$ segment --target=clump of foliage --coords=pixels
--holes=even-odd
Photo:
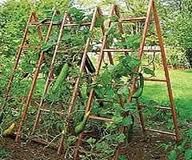
[[[62,11],[66,9],[69,5],[69,1],[67,0],[57,1],[53,0],[37,1],[33,5],[32,1],[28,1],[22,0],[19,1],[15,0],[10,0],[3,2],[0,6],[0,43],[1,47],[0,50],[0,54],[3,54],[7,56],[11,56],[15,55],[17,48],[18,47],[20,43],[20,39],[22,38],[23,34],[24,27],[26,23],[26,21],[29,15],[33,10],[37,11],[37,13],[41,18],[47,16],[53,8],[54,6],[61,9],[62,7]]]
[[[131,140],[131,136],[134,123],[134,118],[133,116],[136,111],[136,105],[135,101],[131,102],[128,101],[128,97],[130,96],[130,91],[131,83],[133,78],[138,78],[141,73],[135,71],[140,65],[140,61],[132,56],[125,56],[119,57],[119,62],[115,65],[109,65],[103,66],[102,72],[97,79],[95,83],[94,83],[89,87],[94,88],[96,98],[94,102],[92,111],[93,115],[99,116],[107,118],[112,118],[112,122],[100,123],[88,122],[87,126],[85,130],[91,131],[91,137],[86,140],[86,144],[84,147],[85,151],[82,153],[81,157],[85,159],[88,157],[93,159],[96,158],[104,159],[108,159],[113,156],[117,146],[121,145],[122,143],[127,142]],[[137,84],[137,90],[142,93],[143,92],[139,90],[144,86]],[[119,128],[125,128],[124,132],[119,132]],[[87,148],[92,152],[87,152]],[[148,75],[149,73],[144,72]]]
[[[182,48],[183,50],[182,52],[184,53],[181,55],[187,59],[188,66],[191,66],[192,62],[191,50],[191,38],[192,36],[190,30],[191,32],[191,1],[189,0],[178,1],[176,0],[171,0],[169,3],[165,2],[161,3],[160,7],[162,12],[161,13],[162,16],[165,33],[166,39],[167,44],[173,47],[178,48]],[[174,52],[173,51],[174,56],[179,56],[180,53],[178,54]],[[180,58],[178,59],[178,63],[179,65]],[[175,60],[174,57],[173,60]]]
[[[0,148],[0,158],[2,159],[6,159],[8,157],[9,153],[7,150],[1,147]]]

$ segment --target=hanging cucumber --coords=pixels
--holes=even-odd
[[[64,81],[67,77],[69,73],[69,67],[67,63],[65,63],[61,71],[54,84],[51,90],[51,93],[54,94],[59,91]]]
[[[16,129],[16,124],[14,123],[12,123],[9,128],[8,128],[5,130],[4,130],[2,135],[4,136],[8,136],[14,133],[15,127]]]
[[[142,74],[143,73],[139,73],[139,87],[132,97],[135,98],[140,98],[143,92],[144,86],[144,78]]]
[[[83,119],[75,128],[75,133],[78,135],[83,131],[86,125],[86,123],[90,114],[90,111],[86,113]]]

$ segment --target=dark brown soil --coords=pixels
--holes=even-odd
[[[140,133],[138,136],[138,134],[134,136],[132,140],[128,145],[128,147],[123,149],[121,154],[125,154],[127,158],[127,160],[166,160],[167,158],[166,159],[167,154],[165,150],[163,149],[162,144],[165,143],[173,141],[170,137],[162,136],[156,134],[152,134],[148,135],[145,136]]]
[[[14,139],[10,138],[5,138],[2,143],[3,147],[4,148],[9,152],[9,156],[4,160],[62,160],[62,157],[57,155],[56,153],[57,151],[53,149],[48,148],[44,149],[44,146],[40,145],[36,143],[32,143],[28,144],[23,143],[19,144],[15,143]]]
[[[128,160],[166,160],[166,153],[162,147],[161,148],[161,144],[171,142],[175,142],[169,137],[162,136],[155,134],[149,134],[145,136],[141,135],[141,131],[136,131],[139,133],[137,134],[133,134],[135,135],[132,140],[127,147],[121,150],[121,153],[126,155],[127,159]],[[1,142],[1,146],[9,151],[9,157],[4,160],[63,160],[63,156],[59,156],[56,154],[56,150],[50,148],[44,149],[44,146],[40,145],[36,143],[25,144],[25,143],[20,144],[16,144],[13,139],[9,138],[5,138],[2,143],[2,140]]]

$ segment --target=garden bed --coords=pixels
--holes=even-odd
[[[139,129],[135,129],[135,133],[132,140],[129,144],[127,148],[122,148],[120,152],[126,155],[127,160],[165,160],[166,158],[167,152],[163,149],[162,144],[164,144],[168,142],[173,142],[170,137],[154,134],[149,134],[145,136],[143,136],[141,131]],[[3,145],[2,146],[5,150],[7,154],[5,160],[59,160],[63,159],[63,155],[58,156],[55,149],[47,148],[45,149],[43,145],[40,145],[34,142],[28,144],[24,143],[21,143],[21,145],[17,145],[12,138],[7,138],[2,141]]]

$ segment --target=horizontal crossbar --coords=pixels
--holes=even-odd
[[[152,108],[164,110],[170,110],[172,109],[168,107],[154,106],[152,107],[150,108]],[[146,108],[148,106],[146,105],[139,104],[141,108]]]
[[[27,46],[26,45],[22,46],[19,46],[23,49],[40,49],[40,46],[29,46],[31,45]]]
[[[64,115],[64,113],[63,112],[53,111],[46,109],[40,109],[40,111],[47,112],[48,113],[52,112],[57,114]]]
[[[112,119],[101,117],[96,116],[92,115],[90,115],[89,118],[91,119],[103,121],[108,122],[112,122]]]
[[[146,18],[147,17],[129,17],[127,18],[122,18],[121,17],[120,22],[145,22]]]
[[[167,82],[167,80],[161,79],[148,78],[144,78],[145,81],[149,81],[158,82]]]
[[[155,107],[153,108],[164,110],[171,110],[171,108],[158,106],[159,107]]]
[[[112,48],[108,49],[104,49],[104,52],[132,52],[135,50],[131,49],[119,49],[115,48]],[[147,52],[161,52],[161,50],[159,49],[145,49],[142,51]],[[136,49],[136,51],[137,51],[137,50]]]
[[[176,134],[174,133],[165,131],[153,129],[151,128],[145,128],[146,131],[156,132],[162,134],[171,135],[172,136],[176,136]]]
[[[74,23],[68,24],[64,24],[64,27],[77,26],[89,26],[92,24],[89,22],[84,23],[78,24]],[[29,26],[37,26],[48,25],[51,23],[49,22],[42,23],[36,22],[31,23]],[[56,22],[58,23],[54,22],[53,21],[53,25],[61,25],[61,22]]]

